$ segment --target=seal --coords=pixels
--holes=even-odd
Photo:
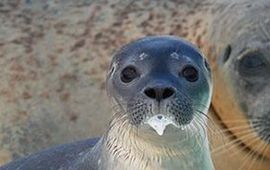
[[[213,147],[213,157],[218,169],[251,169],[262,170],[269,169],[270,163],[270,109],[269,105],[270,99],[270,57],[269,53],[270,45],[270,14],[269,10],[270,6],[270,2],[265,0],[260,0],[255,2],[250,0],[241,0],[239,1],[222,1],[218,3],[213,7],[216,15],[212,17],[212,21],[209,23],[208,44],[213,45],[211,52],[213,56],[212,60],[214,83],[216,88],[214,89],[212,107],[218,118],[217,122],[222,122],[222,131],[227,131],[226,135],[231,138],[225,143],[219,143],[217,147]],[[236,152],[229,159],[227,154],[232,152]],[[224,147],[223,156],[220,154]],[[257,16],[257,11],[261,11]]]
[[[211,26],[209,44],[215,44],[216,56],[216,63],[212,64],[216,66],[214,73],[218,84],[214,94],[213,103],[214,109],[218,112],[220,117],[226,125],[239,140],[253,151],[269,159],[270,155],[269,145],[270,141],[270,108],[268,103],[270,102],[270,88],[269,84],[270,76],[270,59],[269,55],[270,43],[270,21],[269,19],[270,13],[268,9],[270,5],[269,1],[262,0],[254,2],[245,0],[234,3],[230,3],[224,2],[218,6],[219,12],[213,19]],[[228,24],[226,30],[222,23],[226,23],[231,19],[232,15],[236,16],[233,21]],[[257,11],[261,11],[260,15],[253,15]],[[251,133],[242,133],[248,129]],[[225,38],[221,42],[220,39],[221,36]],[[236,130],[240,126],[245,128]],[[230,104],[230,111],[227,110]],[[225,33],[226,37],[223,36]]]
[[[182,169],[187,170],[191,169],[208,170],[214,169],[210,154],[206,129],[207,114],[211,99],[212,89],[212,85],[211,72],[206,60],[196,47],[190,43],[180,38],[172,36],[150,36],[132,42],[121,48],[114,56],[107,76],[106,87],[114,107],[114,115],[107,131],[97,142],[92,139],[71,144],[64,145],[37,153],[11,163],[1,168],[1,170],[18,169],[22,170],[41,169]]]

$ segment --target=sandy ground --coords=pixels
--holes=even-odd
[[[0,164],[47,147],[90,137],[100,136],[104,131],[112,114],[105,90],[106,70],[114,51],[127,42],[146,35],[159,34],[172,34],[185,37],[200,46],[203,44],[203,38],[197,34],[202,34],[206,30],[201,29],[204,21],[195,19],[197,15],[201,18],[204,6],[192,2],[186,3],[180,1],[161,1],[155,2],[147,0],[141,1],[108,1],[80,0],[76,1],[66,0],[1,0],[0,5],[0,138]],[[193,20],[188,19],[192,16]]]

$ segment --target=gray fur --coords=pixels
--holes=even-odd
[[[270,142],[270,115],[270,109],[269,105],[270,101],[270,48],[270,1],[262,0],[255,1],[247,0],[242,0],[238,1],[222,1],[217,4],[214,10],[219,11],[210,24],[210,44],[215,44],[217,55],[218,67],[223,73],[226,81],[233,91],[234,97],[243,112],[247,117],[254,130],[260,135],[257,135],[267,142]]]

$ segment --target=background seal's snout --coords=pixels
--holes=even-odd
[[[146,96],[151,99],[158,101],[156,102],[161,102],[161,101],[169,98],[175,95],[175,89],[169,86],[160,86],[156,85],[158,86],[154,86],[146,88],[143,92],[145,95]]]

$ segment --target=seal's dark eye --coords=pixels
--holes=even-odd
[[[263,55],[257,52],[254,52],[247,54],[240,59],[239,64],[239,72],[244,76],[250,76],[255,75],[253,76],[258,76],[259,74],[264,75],[266,70],[267,70],[267,62],[263,59]]]
[[[192,66],[188,66],[186,67],[182,70],[182,74],[185,78],[187,80],[191,82],[194,82],[198,80],[198,71]]]
[[[244,59],[240,60],[241,67],[242,66],[248,68],[246,69],[252,68],[256,68],[265,66],[265,64],[261,58],[262,57],[260,57],[256,55],[248,55],[244,57],[242,58]]]
[[[122,70],[121,75],[121,81],[125,83],[129,83],[130,82],[134,79],[139,76],[139,75],[135,67],[131,66],[128,66]]]

